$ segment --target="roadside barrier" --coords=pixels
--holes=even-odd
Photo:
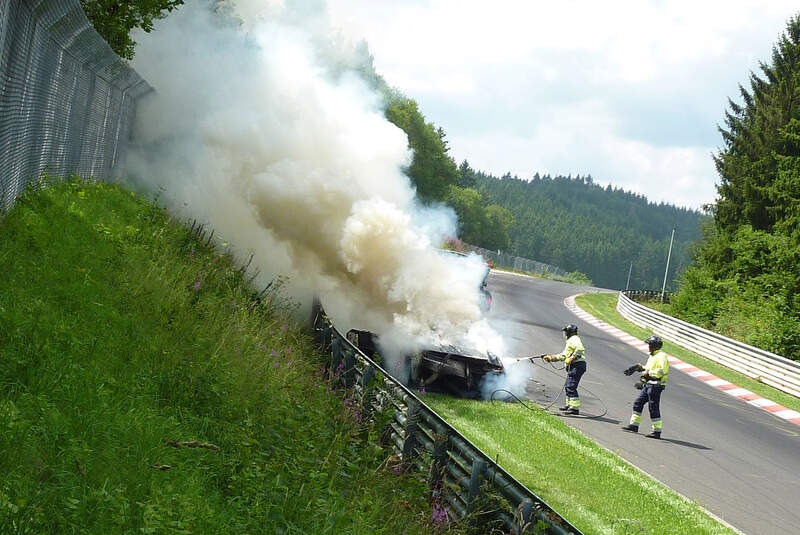
[[[468,249],[482,256],[486,261],[491,262],[494,266],[519,272],[538,274],[544,276],[566,277],[569,274],[561,268],[533,260],[495,251],[485,249],[475,246],[465,244]]]
[[[16,199],[30,183],[36,184],[44,173],[57,177],[65,177],[71,174],[102,180],[114,180],[122,176],[137,100],[153,89],[116,54],[90,24],[78,0],[0,0],[0,213],[10,209]]]
[[[630,299],[624,291],[619,293],[617,307],[620,314],[629,321],[687,349],[755,379],[790,394],[800,397],[800,363],[723,336],[643,306]]]
[[[634,301],[638,302],[640,301],[661,300],[663,295],[663,302],[669,303],[670,299],[676,292],[666,292],[662,294],[662,292],[658,290],[624,290],[625,295]]]
[[[330,355],[330,370],[336,370],[338,383],[351,391],[363,414],[368,416],[387,409],[394,411],[391,422],[384,432],[390,447],[408,469],[417,469],[428,473],[432,501],[440,504],[459,519],[467,517],[474,512],[481,498],[497,494],[507,502],[508,508],[499,507],[492,514],[511,534],[540,533],[563,535],[581,533],[535,494],[509,474],[420,400],[417,396],[356,347],[334,327],[317,301],[312,312],[312,325],[317,343],[324,354]]]

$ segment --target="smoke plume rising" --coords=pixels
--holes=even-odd
[[[458,345],[471,338],[470,344],[485,350],[489,340],[495,340],[480,314],[478,289],[484,271],[479,258],[445,257],[435,250],[445,237],[455,235],[456,219],[451,209],[420,207],[403,168],[411,161],[405,134],[383,117],[383,101],[359,74],[359,60],[368,60],[327,26],[323,3],[305,3],[303,10],[289,3],[236,2],[235,17],[214,10],[213,4],[200,0],[188,4],[158,23],[153,33],[140,35],[134,67],[157,91],[139,103],[135,135],[137,146],[128,156],[128,165],[136,181],[161,194],[172,210],[207,224],[232,247],[232,254],[240,259],[252,253],[264,282],[281,273],[290,276],[289,290],[301,302],[316,293],[342,330],[353,327],[374,331],[398,354],[425,341]]]

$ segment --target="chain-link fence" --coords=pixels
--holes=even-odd
[[[76,173],[83,177],[110,180],[120,177],[135,110],[135,100],[152,88],[114,52],[89,23],[78,0],[0,0],[0,211],[7,210],[29,182],[36,182],[44,172],[57,177]]]
[[[518,272],[538,274],[545,276],[550,276],[565,277],[569,274],[561,268],[533,260],[495,251],[469,246],[470,249],[479,254],[494,265],[501,268],[508,269]]]

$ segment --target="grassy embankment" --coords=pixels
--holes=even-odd
[[[664,346],[664,351],[686,362],[782,405],[800,412],[800,399],[742,374],[672,343],[665,341]],[[577,298],[576,302],[583,310],[601,320],[643,340],[653,333],[636,326],[623,318],[616,310],[616,305],[618,297],[618,293],[603,293],[601,294],[585,294]]]
[[[119,187],[104,184],[69,182],[27,194],[0,222],[0,474],[0,533],[400,533],[428,533],[430,513],[422,481],[396,475],[383,464],[387,454],[376,445],[377,428],[357,423],[341,393],[328,388],[311,340],[303,326],[289,319],[291,306],[274,292],[255,305],[242,274],[232,263],[157,208]]]

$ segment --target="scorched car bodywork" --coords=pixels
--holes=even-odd
[[[421,388],[434,392],[441,392],[461,397],[478,398],[481,394],[481,385],[488,377],[497,377],[504,374],[504,368],[500,359],[490,353],[484,355],[450,347],[424,349],[413,355],[406,356],[403,366],[397,368],[394,374],[397,378],[412,387]],[[347,334],[347,339],[369,357],[374,358],[376,352],[375,337],[370,331],[351,330]]]

